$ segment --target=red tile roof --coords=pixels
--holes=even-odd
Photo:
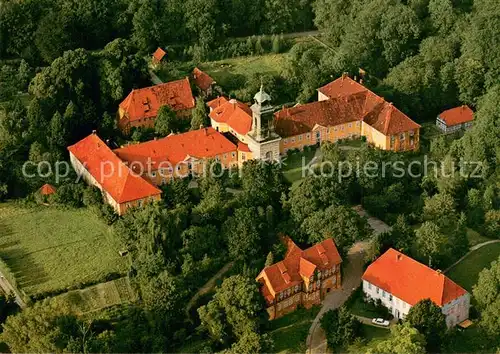
[[[212,110],[219,107],[228,102],[228,99],[223,96],[219,96],[219,97],[208,102],[207,101],[207,106]]]
[[[466,105],[461,105],[463,106],[453,108],[445,111],[440,114],[439,113],[439,117],[445,122],[448,127],[464,123],[473,121],[474,117],[473,111]]]
[[[237,147],[238,151],[247,152],[251,152],[251,151],[248,146],[248,145],[243,143],[239,141],[238,142]]]
[[[50,195],[56,193],[56,188],[50,184],[44,184],[39,190],[39,192],[43,195]]]
[[[238,133],[242,135],[246,135],[250,131],[252,127],[252,112],[250,108],[245,104],[238,101],[234,99],[232,99],[227,102],[223,104],[212,110],[209,115],[214,121],[221,123],[225,123],[233,129]]]
[[[74,155],[101,186],[117,203],[123,203],[161,194],[161,191],[142,178],[132,172],[111,150],[96,134],[91,134],[77,143],[67,148],[69,152]]]
[[[286,237],[285,241],[287,245],[288,249],[284,260],[267,267],[263,269],[256,280],[263,282],[262,291],[264,297],[274,298],[275,294],[294,286],[302,283],[304,278],[309,278],[317,270],[323,270],[330,269],[335,265],[341,264],[342,260],[334,242],[331,238],[321,242],[305,250],[301,250],[292,240]]]
[[[420,128],[420,126],[395,107],[357,82],[347,77],[342,77],[317,90],[330,98],[324,101],[315,102],[290,108],[285,108],[275,114],[275,120],[276,132],[283,137],[293,136],[311,131],[316,124],[323,126],[333,126],[354,121],[363,121],[385,135],[391,135]]]
[[[153,54],[153,58],[159,62],[163,59],[166,54],[166,52],[161,48],[159,46]]]
[[[131,165],[134,162],[139,162],[145,165],[151,165],[151,170],[156,170],[161,162],[169,162],[173,166],[191,157],[198,159],[207,158],[212,158],[218,155],[231,152],[236,151],[238,147],[221,134],[211,127],[192,131],[181,134],[172,134],[164,138],[150,141],[121,148],[114,150],[118,157],[127,162]]]
[[[389,249],[369,266],[363,275],[362,279],[367,281],[404,301],[412,306],[421,300],[429,298],[439,306],[442,306],[455,299],[467,293],[464,289],[455,283],[439,271],[436,271],[393,249]]]
[[[170,82],[144,88],[132,90],[128,96],[120,103],[119,107],[127,112],[130,122],[147,117],[156,117],[159,108],[165,105],[170,106],[172,110],[177,111],[191,109],[195,106],[195,101],[193,97],[188,77],[184,79]]]
[[[211,77],[206,73],[195,67],[192,74],[193,76],[194,81],[197,87],[204,91],[208,90],[215,82],[213,78]]]

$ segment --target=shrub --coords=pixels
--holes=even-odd
[[[100,209],[101,209],[102,213],[102,217],[105,222],[109,225],[111,225],[118,219],[118,215],[116,214],[114,209],[108,204],[103,204]]]
[[[82,206],[82,202],[83,192],[85,188],[83,184],[68,183],[59,187],[56,192],[56,193],[49,197],[49,201],[51,201],[55,203],[77,208]]]
[[[82,196],[82,200],[83,204],[87,207],[90,207],[96,205],[100,206],[103,202],[103,200],[101,192],[97,187],[93,186],[90,186],[84,189]]]

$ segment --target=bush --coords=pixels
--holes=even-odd
[[[109,225],[111,225],[118,219],[118,215],[116,214],[114,209],[108,204],[104,204],[101,206],[102,216],[103,220]]]
[[[103,202],[103,200],[101,192],[97,187],[93,186],[88,186],[83,192],[82,196],[82,200],[83,204],[87,207],[90,207],[95,205],[100,206]]]
[[[69,183],[59,187],[56,192],[56,193],[51,196],[48,200],[55,203],[72,207],[77,208],[82,206],[83,193],[85,189],[84,184],[79,184]]]

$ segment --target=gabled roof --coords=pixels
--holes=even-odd
[[[286,237],[284,240],[288,249],[285,258],[281,261],[274,264],[263,269],[256,280],[263,282],[262,291],[263,295],[269,300],[274,299],[275,294],[294,286],[302,283],[304,278],[310,278],[316,270],[323,270],[330,269],[335,265],[341,264],[342,260],[334,242],[331,238],[323,241],[305,250],[301,250],[290,238]]]
[[[226,97],[222,96],[220,96],[218,97],[208,102],[207,101],[207,106],[212,110],[219,107],[223,105],[229,101]]]
[[[156,170],[161,162],[168,162],[174,165],[192,158],[198,159],[207,158],[212,158],[218,155],[231,152],[236,151],[237,147],[220,133],[210,127],[179,134],[172,134],[164,138],[127,146],[114,150],[117,156],[130,164],[133,162],[140,162],[146,166],[150,164],[152,170]]]
[[[464,289],[455,283],[439,271],[436,271],[422,264],[398,251],[391,248],[371,264],[364,273],[362,279],[365,280],[402,300],[412,306],[421,300],[429,298],[439,306],[442,306],[459,297],[467,293]]]
[[[238,101],[234,99],[232,99],[227,102],[215,108],[210,112],[209,117],[217,122],[227,124],[238,133],[242,135],[246,135],[250,131],[252,127],[252,112],[250,108],[245,104]]]
[[[159,108],[165,105],[169,106],[172,110],[177,111],[195,108],[195,102],[190,85],[188,77],[184,79],[170,82],[144,88],[132,90],[126,98],[120,103],[119,107],[127,113],[130,121],[133,121],[147,117],[156,117]]]
[[[206,73],[195,67],[192,73],[195,85],[203,91],[204,91],[210,88],[215,82],[213,78],[211,77]]]
[[[161,194],[161,191],[148,182],[131,171],[111,150],[96,134],[92,134],[67,148],[87,170],[108,194],[119,204]]]
[[[327,126],[333,126],[354,121],[363,121],[385,135],[392,135],[420,128],[420,126],[395,107],[362,85],[346,76],[344,76],[317,90],[330,98],[327,100],[301,105],[291,108],[284,108],[275,114],[275,120],[276,132],[283,137],[293,136],[311,131],[316,125]]]
[[[44,184],[39,190],[40,194],[45,195],[50,195],[56,193],[56,188],[50,184]]]
[[[166,54],[166,52],[161,48],[159,46],[153,54],[153,58],[155,59],[159,62],[163,59]]]
[[[238,141],[237,147],[238,151],[245,152],[251,152],[251,150],[249,148],[247,144],[243,143]]]
[[[473,121],[474,119],[474,114],[472,110],[466,105],[461,106],[446,110],[439,114],[439,118],[440,118],[445,122],[447,126],[453,126],[455,125]]]

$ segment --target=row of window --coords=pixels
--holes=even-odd
[[[306,140],[309,140],[311,137],[310,133],[305,133],[307,134],[302,134],[297,136],[298,141],[302,141],[304,136]],[[338,131],[339,127],[339,126],[335,126],[332,128],[328,127],[326,130],[327,135],[333,131]],[[316,137],[318,140],[321,136],[321,131],[317,131],[316,133]],[[292,144],[296,141],[296,137],[291,137],[290,140]],[[345,125],[340,125],[340,129],[342,131],[346,130],[345,129]],[[284,138],[284,144],[288,144],[289,140],[287,137],[285,140]],[[352,123],[348,123],[347,126],[348,128],[352,128]],[[357,120],[356,125],[358,127],[360,126],[360,122],[358,121]]]

